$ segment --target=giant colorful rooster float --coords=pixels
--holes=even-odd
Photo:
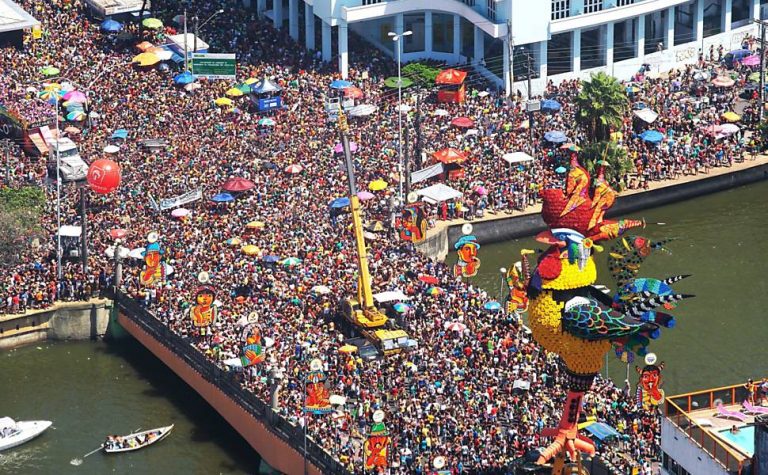
[[[675,293],[669,285],[685,276],[679,276],[663,280],[636,278],[640,263],[654,250],[663,249],[663,244],[640,237],[623,236],[627,230],[644,226],[644,222],[637,220],[608,220],[603,217],[615,201],[616,193],[604,179],[602,166],[592,187],[589,174],[579,163],[574,153],[565,188],[542,190],[543,203],[542,216],[549,229],[538,235],[537,240],[550,246],[541,255],[528,283],[529,321],[534,338],[547,350],[560,356],[564,365],[568,392],[562,417],[557,427],[544,429],[543,435],[554,438],[552,444],[540,453],[539,464],[555,459],[553,473],[560,474],[568,454],[575,463],[580,459],[580,453],[594,454],[596,448],[589,439],[578,434],[578,424],[583,395],[589,390],[596,374],[600,372],[606,353],[614,347],[618,355],[629,353],[645,354],[650,339],[658,338],[661,327],[674,327],[674,317],[655,310],[660,305],[670,309],[673,303],[689,296]],[[592,253],[603,251],[598,242],[621,238],[610,252],[609,267],[619,287],[614,298],[593,287],[598,276]]]

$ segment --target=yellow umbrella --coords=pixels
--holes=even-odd
[[[252,245],[247,245],[241,248],[241,252],[246,255],[251,256],[258,254],[259,250],[258,246]]]
[[[337,350],[341,353],[351,354],[357,351],[357,347],[349,344],[346,344],[341,347]]]
[[[382,179],[378,179],[369,183],[369,189],[373,191],[380,191],[386,189],[388,185],[388,183]]]
[[[227,240],[226,243],[232,246],[239,246],[241,243],[242,242],[240,238],[236,237],[234,237]]]
[[[232,97],[239,97],[243,95],[243,93],[240,89],[233,87],[225,91],[225,95]]]
[[[736,122],[740,120],[741,116],[732,111],[727,111],[729,112],[726,112],[721,116],[723,120],[725,120],[729,122]]]
[[[59,91],[63,88],[62,87],[59,83],[50,83],[46,85],[45,84],[44,90],[47,91]]]
[[[132,60],[133,63],[136,63],[140,66],[151,66],[160,62],[159,57],[153,53],[146,52],[135,56]]]
[[[255,78],[252,77],[245,80],[244,83],[250,85],[255,83],[259,81],[257,80],[259,79]]]
[[[265,227],[265,223],[260,221],[251,221],[253,222],[249,222],[246,226],[247,229],[262,229]]]
[[[221,98],[217,98],[214,102],[217,106],[232,106],[233,102],[231,99],[224,97],[219,97]]]

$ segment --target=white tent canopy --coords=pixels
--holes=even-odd
[[[504,154],[501,158],[510,164],[527,162],[535,160],[534,158],[525,152],[518,151]]]
[[[441,174],[444,170],[444,166],[442,163],[438,163],[417,171],[411,174],[411,183],[414,184],[421,182],[433,177]]]
[[[64,225],[59,228],[59,234],[63,237],[74,237],[79,238],[82,233],[82,227],[80,226]]]
[[[256,93],[261,94],[276,92],[282,91],[282,88],[270,80],[265,76],[261,81],[252,87],[251,90]]]
[[[399,301],[410,300],[410,297],[404,294],[399,288],[398,290],[381,292],[373,295],[375,300],[380,303],[384,303],[392,301]]]
[[[415,192],[419,195],[422,196],[425,201],[432,203],[437,203],[453,199],[462,197],[463,193],[459,191],[441,183],[436,184]]]
[[[378,108],[377,106],[369,104],[362,104],[353,107],[349,109],[349,114],[354,117],[361,117],[368,116],[374,113]]]
[[[645,122],[649,124],[654,122],[658,118],[658,114],[647,108],[643,108],[645,109],[636,110],[632,113],[637,117]]]

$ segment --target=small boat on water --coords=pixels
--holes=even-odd
[[[123,436],[108,436],[103,448],[106,453],[116,453],[133,451],[141,449],[158,442],[168,436],[175,425],[173,425],[139,432]]]
[[[9,417],[2,417],[0,420],[0,450],[8,449],[22,444],[38,436],[53,424],[51,421],[16,421]]]

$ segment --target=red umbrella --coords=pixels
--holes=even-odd
[[[127,236],[128,232],[126,229],[120,228],[114,228],[109,231],[110,237],[113,239],[121,239]]]
[[[466,160],[467,156],[459,150],[452,148],[447,148],[434,153],[433,156],[436,160],[445,164],[452,163],[460,163]]]
[[[462,128],[470,128],[474,126],[474,121],[467,117],[457,117],[452,120],[451,124],[457,127]]]
[[[360,88],[356,87],[353,87],[355,86],[344,89],[344,97],[349,98],[355,99],[359,99],[363,98],[364,94],[362,90]]]
[[[230,178],[222,185],[222,189],[229,192],[238,192],[247,191],[255,187],[255,185],[252,181],[242,178]]]
[[[285,168],[284,172],[291,174],[296,174],[300,173],[303,169],[304,168],[300,165],[296,164],[292,164]]]
[[[423,282],[427,284],[436,285],[439,283],[439,279],[433,276],[427,275],[419,275],[418,279]]]

